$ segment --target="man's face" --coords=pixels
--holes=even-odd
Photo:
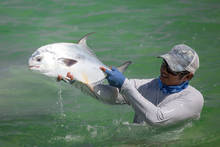
[[[192,77],[187,74],[183,76],[179,75],[181,74],[177,72],[173,72],[169,67],[165,60],[164,59],[160,69],[160,80],[161,80],[163,84],[168,85],[166,86],[178,85],[186,81],[186,80],[190,80]]]

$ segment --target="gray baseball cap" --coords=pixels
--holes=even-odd
[[[166,61],[169,66],[171,70],[176,71],[174,72],[188,71],[194,74],[195,72],[199,67],[199,58],[196,52],[190,47],[184,44],[178,44],[180,45],[176,45],[166,54],[158,56],[158,57],[162,58]]]

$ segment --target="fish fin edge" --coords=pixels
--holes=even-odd
[[[88,53],[93,56],[96,57],[95,53],[91,50],[87,44],[87,40],[88,36],[95,33],[96,32],[92,32],[87,34],[78,41],[78,44],[84,47],[84,48],[87,52]]]
[[[61,62],[65,64],[65,65],[69,67],[77,63],[77,60],[72,59],[68,58],[61,58],[57,59],[62,61]]]
[[[89,33],[82,37],[77,43],[82,45],[87,46],[87,40],[88,36],[95,33],[96,32],[93,32]]]
[[[130,64],[132,64],[132,61],[127,61],[125,62],[116,68],[121,72],[122,73],[127,69]]]

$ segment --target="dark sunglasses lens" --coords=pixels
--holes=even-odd
[[[166,61],[163,60],[162,65],[162,66],[166,67],[167,72],[170,74],[174,75],[174,76],[178,75],[178,73],[171,70],[169,66],[166,62]]]

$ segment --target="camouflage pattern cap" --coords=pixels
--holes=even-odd
[[[167,63],[171,69],[172,70],[176,72],[187,71],[188,71],[194,74],[195,72],[199,67],[199,58],[196,52],[190,47],[184,44],[178,44],[180,45],[176,45],[166,54],[158,56],[162,58],[167,61]]]

